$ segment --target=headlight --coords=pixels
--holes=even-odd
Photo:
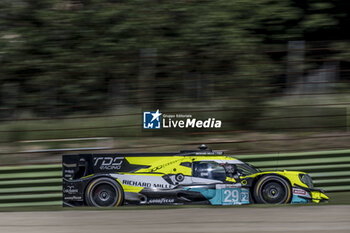
[[[302,183],[306,184],[309,188],[313,188],[313,184],[312,179],[308,174],[299,174],[299,177]]]

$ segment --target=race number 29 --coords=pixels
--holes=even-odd
[[[223,204],[228,205],[244,204],[248,204],[249,202],[249,191],[247,190],[242,189],[238,188],[232,188],[230,189],[223,189],[222,192],[222,200]]]

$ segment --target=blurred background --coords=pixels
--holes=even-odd
[[[295,169],[311,172],[318,186],[330,191],[350,191],[350,154],[349,147],[350,131],[350,37],[348,31],[350,5],[349,1],[295,0],[246,0],[232,1],[222,0],[210,1],[189,0],[183,1],[151,0],[1,0],[0,5],[0,162],[0,206],[14,206],[18,203],[42,205],[60,203],[60,170],[61,154],[68,153],[136,152],[164,152],[192,149],[205,142],[210,148],[222,150],[266,169]],[[142,111],[157,109],[166,112],[186,113],[207,118],[212,116],[223,121],[223,129],[211,129],[151,132],[142,130]],[[17,198],[8,196],[19,192],[23,195]]]

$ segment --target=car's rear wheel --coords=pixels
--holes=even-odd
[[[122,204],[123,202],[123,192],[122,188],[118,182],[109,178],[103,177],[104,178],[99,178],[92,181],[88,186],[86,190],[85,197],[86,202],[89,206],[102,207],[109,207],[118,206]]]
[[[284,179],[281,177],[273,175],[269,176],[263,176],[263,177],[259,179],[254,188],[254,198],[256,202],[256,203],[267,204],[278,204],[289,203],[291,199],[292,195],[291,187],[289,183]]]

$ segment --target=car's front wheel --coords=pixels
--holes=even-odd
[[[279,204],[288,203],[291,201],[292,195],[292,190],[290,185],[286,180],[281,177],[273,175],[269,175],[271,176],[264,176],[259,179],[254,187],[254,191],[253,193],[256,203],[265,204]]]
[[[104,178],[99,178],[92,181],[88,186],[86,190],[85,197],[86,202],[89,206],[100,207],[109,207],[118,206],[122,204],[123,202],[123,193],[122,188],[118,182],[109,178],[103,177]]]

